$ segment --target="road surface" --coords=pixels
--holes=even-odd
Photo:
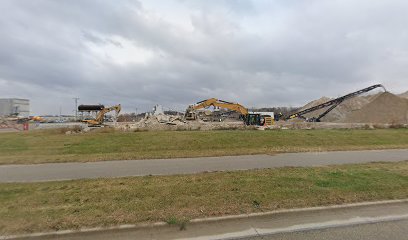
[[[345,164],[376,162],[380,161],[387,162],[395,162],[408,160],[408,149],[401,149],[397,150],[355,151],[329,152],[291,153],[272,155],[261,155],[214,157],[189,158],[167,159],[143,160],[108,161],[81,163],[57,163],[25,165],[6,165],[0,166],[0,182],[29,182],[52,181],[93,178],[103,178],[133,176],[158,175],[190,174],[202,172],[242,170],[252,169],[273,168],[293,166],[296,167],[306,167]]]
[[[253,237],[245,237],[239,239],[246,240],[318,240],[322,239],[339,240],[386,240],[404,240],[408,239],[408,220],[397,220],[393,221],[390,221],[357,225],[348,226],[324,229],[295,232],[268,235]]]
[[[78,232],[56,235],[40,236],[29,239],[34,240],[40,239],[49,240],[106,240],[110,239],[125,240],[137,239],[141,240],[148,239],[186,239],[197,240],[220,239],[284,239],[335,239],[405,239],[408,234],[408,200],[397,203],[388,203],[331,208],[327,209],[309,209],[295,210],[270,214],[217,220],[203,222],[195,221],[186,224],[185,230],[181,231],[179,226],[173,226],[165,225],[157,227],[148,227],[140,228],[130,227],[126,229],[120,229],[100,231]]]

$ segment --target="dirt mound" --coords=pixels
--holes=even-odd
[[[379,96],[385,92],[380,92],[378,93],[372,94],[364,96],[361,96],[364,98],[368,100],[368,102],[371,102],[372,101]]]
[[[352,112],[346,117],[345,122],[356,123],[408,123],[408,100],[397,96],[388,92],[383,93],[379,94],[369,103],[364,106],[360,109]]]
[[[324,96],[316,100],[314,100],[308,103],[301,108],[300,111],[302,111],[309,108],[322,104],[328,101],[332,100],[333,99]],[[316,117],[323,113],[326,109],[322,109],[306,114],[303,115],[304,117],[309,118]],[[321,120],[324,121],[324,119]],[[327,118],[327,115],[326,116]]]
[[[365,97],[356,97],[344,101],[335,108],[324,117],[320,121],[327,122],[342,122],[350,112],[360,109],[364,106],[369,103],[369,99]],[[331,100],[330,98],[326,97],[321,98],[313,101],[305,105],[302,110],[321,104]],[[308,118],[317,117],[324,112],[330,107],[326,107],[328,108],[321,109],[317,111],[303,115]]]
[[[406,98],[408,99],[408,91],[406,91],[406,92],[398,95],[399,97]]]
[[[301,108],[301,110],[304,110],[311,107],[324,103],[331,100],[331,98],[325,97],[326,96],[319,98],[321,99],[314,100],[308,103]]]

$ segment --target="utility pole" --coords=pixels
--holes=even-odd
[[[62,108],[60,105],[59,112],[59,121],[61,124],[62,120]]]
[[[81,98],[77,97],[74,97],[76,98],[73,98],[75,102],[75,121],[79,120],[78,119],[78,100]]]

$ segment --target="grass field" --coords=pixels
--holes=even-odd
[[[408,161],[397,163],[378,163],[312,168],[290,168],[272,169],[173,176],[152,176],[111,179],[81,180],[58,182],[30,183],[0,183],[0,235],[101,226],[110,226],[120,224],[163,221],[170,223],[181,223],[193,218],[266,211],[278,209],[348,203],[365,201],[408,198]]]
[[[53,162],[113,160],[130,159],[143,159],[232,155],[255,154],[271,154],[281,152],[321,151],[373,149],[408,148],[408,129],[378,129],[376,130],[289,130],[257,131],[253,130],[241,131],[236,130],[212,131],[171,131],[149,132],[97,132],[73,135],[66,135],[61,131],[56,130],[13,133],[0,133],[0,164],[16,164]]]

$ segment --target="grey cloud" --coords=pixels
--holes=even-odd
[[[233,1],[173,1],[175,9],[181,4],[189,9],[184,16],[192,30],[186,29],[160,15],[160,11],[154,12],[154,5],[150,6],[152,13],[145,9],[149,2],[137,1],[97,1],[93,0],[75,1],[0,1],[0,8],[5,10],[0,18],[0,77],[8,85],[0,90],[0,96],[18,96],[33,99],[33,111],[39,113],[54,111],[59,104],[70,113],[73,107],[70,97],[79,96],[84,103],[122,104],[128,110],[132,111],[135,107],[146,110],[157,103],[182,110],[190,103],[210,97],[240,102],[248,106],[299,105],[323,95],[336,96],[379,81],[400,92],[407,90],[408,36],[404,24],[407,20],[408,3],[404,1],[329,1],[317,0],[304,2],[294,1]],[[89,43],[102,48],[110,45],[126,51],[126,46],[115,38],[120,37],[151,53],[153,57],[141,63],[116,64],[109,57],[101,58],[90,49]]]

